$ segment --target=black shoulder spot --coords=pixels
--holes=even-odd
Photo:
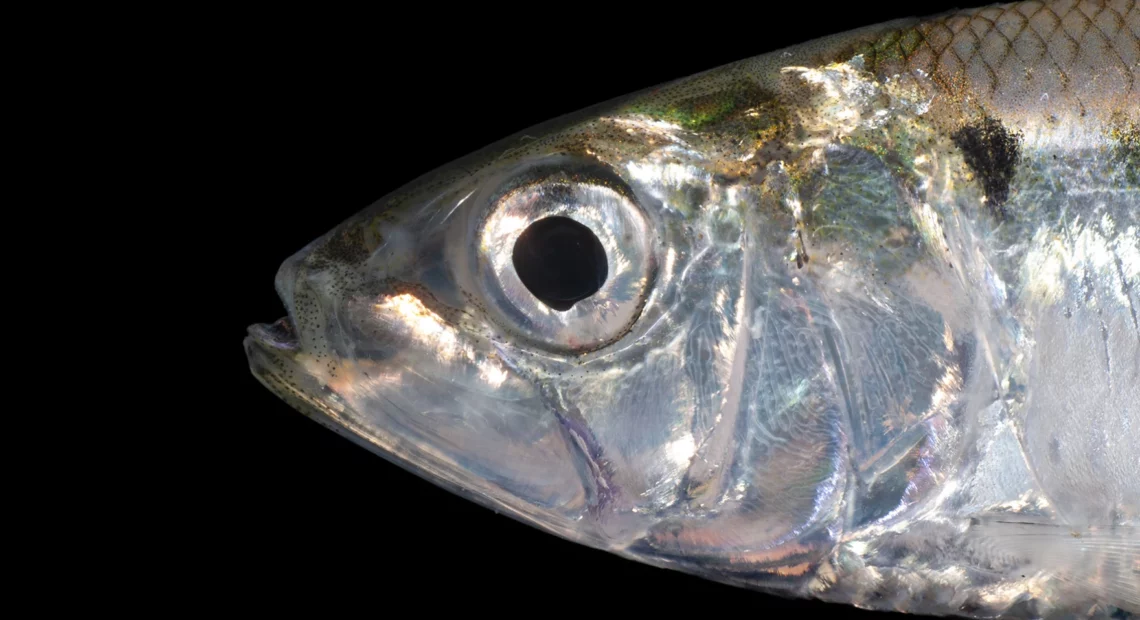
[[[962,151],[966,163],[981,182],[988,202],[999,213],[1009,196],[1011,179],[1020,156],[1022,134],[1010,131],[994,118],[986,117],[977,123],[964,126],[951,136],[952,141]]]
[[[1118,163],[1122,165],[1129,181],[1140,185],[1140,125],[1130,120],[1116,122],[1110,131],[1109,136],[1114,144],[1114,155]]]

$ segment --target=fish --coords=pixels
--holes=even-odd
[[[778,50],[608,101],[521,132],[434,171],[380,199],[285,259],[274,280],[287,317],[250,327],[243,345],[253,377],[296,410],[364,448],[462,497],[561,538],[636,561],[743,588],[883,611],[962,617],[1119,618],[1140,613],[1140,135],[1140,9],[1133,0],[998,4],[884,23]]]

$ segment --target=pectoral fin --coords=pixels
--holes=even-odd
[[[1140,528],[1133,526],[1089,526],[1077,527],[1013,515],[1009,516],[974,518],[969,529],[978,544],[978,550],[1019,560],[1020,570],[1034,570],[1055,578],[1060,587],[1073,588],[1098,601],[1116,606],[1135,613],[1140,612]]]

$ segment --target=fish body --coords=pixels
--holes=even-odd
[[[555,535],[639,561],[745,587],[884,610],[970,617],[1122,617],[1140,610],[1140,262],[1140,8],[1132,0],[1002,4],[873,26],[735,63],[550,121],[428,174],[347,220],[284,261],[275,282],[289,317],[251,327],[244,346],[256,378],[304,414],[436,484]]]

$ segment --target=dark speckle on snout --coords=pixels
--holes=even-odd
[[[323,244],[317,246],[309,258],[311,266],[322,268],[340,264],[353,264],[364,260],[369,256],[365,246],[363,227],[357,224],[353,224],[332,233]]]
[[[978,122],[961,128],[951,136],[954,143],[962,152],[966,163],[982,184],[988,204],[992,206],[996,215],[1004,215],[1002,207],[1009,198],[1011,180],[1020,155],[1021,135],[1010,131],[995,119],[987,117]]]

